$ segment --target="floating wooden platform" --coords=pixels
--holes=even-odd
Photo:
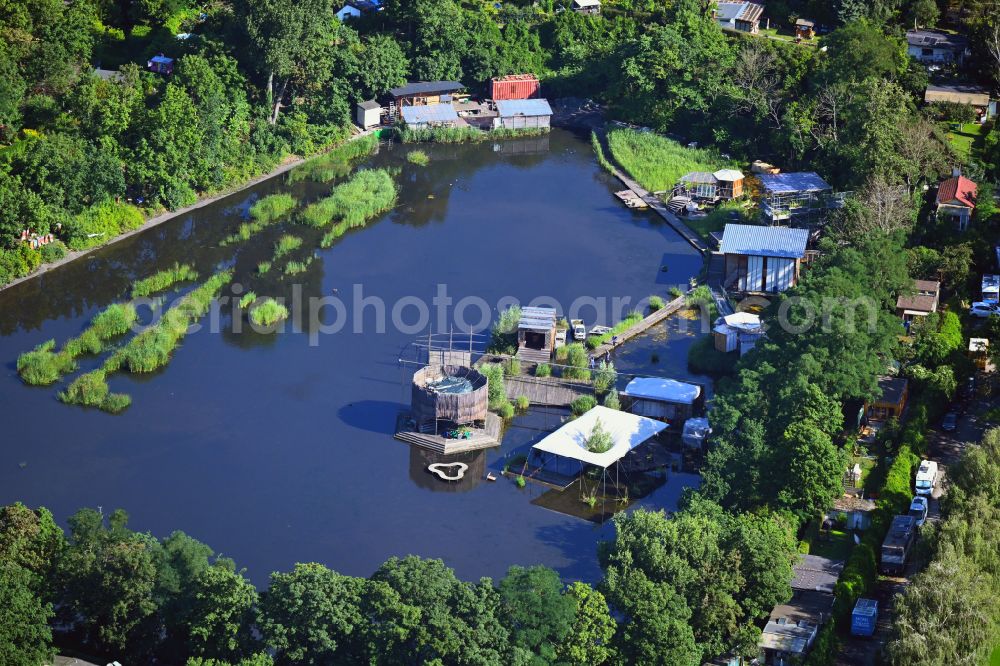
[[[640,196],[630,189],[615,192],[615,196],[621,200],[627,207],[637,209],[644,209],[649,207],[649,204]]]
[[[499,446],[501,442],[503,423],[501,417],[488,412],[483,429],[474,428],[472,437],[467,439],[456,439],[446,438],[440,435],[409,429],[406,424],[411,420],[409,413],[403,412],[397,419],[395,438],[406,443],[420,447],[442,455],[449,455]]]

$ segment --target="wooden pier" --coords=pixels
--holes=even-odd
[[[522,395],[528,397],[532,405],[567,407],[577,398],[583,395],[594,395],[593,387],[577,380],[567,380],[555,377],[535,377],[522,375],[513,377],[505,377],[505,387],[508,398],[513,401]]]
[[[648,208],[648,203],[639,195],[631,189],[627,189],[625,190],[616,192],[615,196],[619,198],[628,208],[639,209],[644,209]]]
[[[655,211],[691,245],[704,254],[710,252],[710,249],[695,232],[688,227],[680,218],[668,210],[665,203],[658,197],[645,189],[634,180],[625,174],[620,169],[615,168],[614,173],[635,195]]]
[[[595,359],[599,359],[605,356],[614,348],[643,333],[652,327],[660,323],[684,307],[686,297],[682,295],[666,304],[661,308],[653,312],[627,329],[617,334],[617,344],[613,344],[611,340],[590,351],[590,356]]]

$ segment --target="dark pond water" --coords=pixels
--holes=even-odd
[[[255,583],[297,561],[319,561],[350,575],[368,575],[389,556],[410,554],[443,558],[462,577],[501,576],[510,564],[548,564],[568,578],[597,579],[594,543],[609,529],[532,505],[533,491],[507,482],[479,482],[483,471],[539,435],[529,415],[509,431],[502,448],[472,457],[471,479],[452,487],[427,475],[424,455],[391,438],[397,412],[408,402],[407,370],[396,361],[418,335],[415,330],[378,332],[374,305],[336,334],[320,335],[312,345],[308,329],[268,335],[201,330],[188,336],[166,369],[152,376],[112,375],[111,388],[132,395],[133,405],[120,417],[60,404],[55,397],[58,387],[24,387],[15,374],[16,355],[47,339],[60,341],[79,332],[97,310],[126,296],[131,282],[175,261],[193,262],[204,277],[220,265],[236,265],[236,281],[262,295],[305,297],[338,294],[350,315],[355,284],[391,308],[405,296],[429,302],[443,284],[455,302],[467,297],[483,298],[493,309],[503,296],[526,302],[543,295],[568,308],[578,296],[640,299],[686,281],[700,269],[700,257],[656,216],[625,210],[611,195],[617,184],[596,166],[588,142],[559,130],[546,138],[497,144],[432,147],[430,167],[410,166],[400,145],[384,147],[367,164],[398,168],[401,193],[398,208],[363,229],[349,233],[296,278],[258,278],[253,270],[283,230],[303,235],[307,243],[297,255],[308,256],[319,235],[289,222],[235,248],[218,246],[258,196],[288,190],[306,202],[326,193],[331,186],[284,176],[170,222],[0,294],[0,413],[4,417],[0,450],[0,500],[48,506],[61,521],[81,506],[128,509],[132,527],[162,536],[180,528],[247,567]],[[618,355],[622,370],[684,376],[688,336],[668,333],[669,324]],[[670,508],[692,476],[676,475],[642,504]],[[589,322],[613,323],[611,310],[582,309]],[[408,306],[405,323],[417,324],[416,306]],[[99,364],[96,358],[81,361],[83,371]]]

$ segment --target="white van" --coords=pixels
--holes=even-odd
[[[917,495],[931,495],[938,479],[938,464],[934,461],[926,460],[922,460],[916,474],[915,483],[915,490]]]

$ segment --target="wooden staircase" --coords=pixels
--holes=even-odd
[[[551,355],[549,351],[545,350],[540,350],[521,346],[518,350],[516,356],[519,360],[535,363],[551,363]]]

